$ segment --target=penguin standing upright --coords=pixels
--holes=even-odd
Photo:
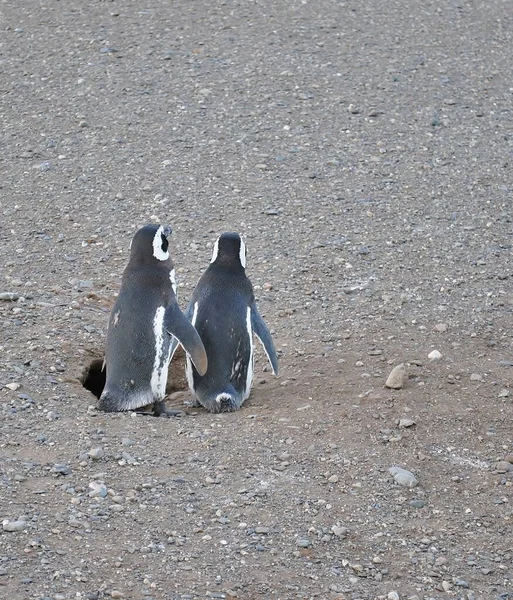
[[[258,311],[251,282],[245,274],[246,254],[244,242],[237,233],[223,233],[215,243],[211,263],[201,277],[192,295],[186,314],[202,339],[208,359],[207,373],[201,374],[187,357],[187,377],[189,386],[202,406],[213,413],[238,410],[250,393],[253,379],[253,365],[254,357],[253,332],[260,339],[275,375],[279,372],[275,348],[269,331]]]
[[[152,404],[154,415],[177,413],[164,409],[164,400],[170,358],[177,341],[182,345],[198,371],[205,374],[207,365],[207,359],[204,347],[196,331],[180,310],[176,298],[176,286],[173,262],[170,257],[168,237],[171,233],[171,227],[159,225],[147,225],[136,232],[132,240],[130,258],[122,277],[121,289],[110,315],[109,321],[105,362],[106,366],[106,384],[99,400],[99,409],[110,412],[131,410]]]

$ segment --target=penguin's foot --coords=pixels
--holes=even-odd
[[[179,417],[187,415],[183,410],[177,409],[168,409],[166,406],[164,401],[159,401],[154,403],[153,408],[153,416],[160,417]]]

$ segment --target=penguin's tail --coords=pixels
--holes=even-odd
[[[203,405],[209,410],[215,413],[235,411],[239,409],[243,401],[243,397],[237,392],[233,386],[229,385],[226,389],[210,397],[208,401]]]
[[[105,387],[98,402],[97,409],[106,412],[117,412],[130,411],[153,403],[154,399],[151,391],[144,393],[139,392],[128,394],[117,388],[109,388]]]

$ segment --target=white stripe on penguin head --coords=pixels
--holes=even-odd
[[[211,262],[212,263],[216,261],[218,255],[219,245],[219,239],[218,237],[214,245],[213,250]]]
[[[153,255],[157,260],[161,261],[165,261],[169,259],[169,250],[164,252],[162,249],[162,236],[164,235],[164,231],[163,226],[159,226],[153,240]]]
[[[246,266],[246,249],[245,244],[242,238],[240,238],[239,261],[240,260],[241,267],[245,268]]]

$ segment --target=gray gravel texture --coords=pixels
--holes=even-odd
[[[442,599],[489,600],[513,598],[512,483],[513,293],[512,289],[513,9],[511,2],[305,0],[205,1],[27,1],[0,3],[1,171],[0,276],[0,596],[11,600],[256,598],[290,600]],[[213,242],[222,231],[239,230],[248,245],[248,267],[261,312],[273,332],[280,359],[280,376],[274,379],[259,348],[254,393],[238,413],[215,415],[196,409],[176,420],[95,412],[93,396],[77,381],[81,372],[104,348],[108,312],[118,291],[132,233],[148,221],[170,222],[182,309],[209,259]],[[404,385],[398,390],[383,387],[391,369],[405,363]],[[406,469],[419,485],[400,485],[388,469]]]

